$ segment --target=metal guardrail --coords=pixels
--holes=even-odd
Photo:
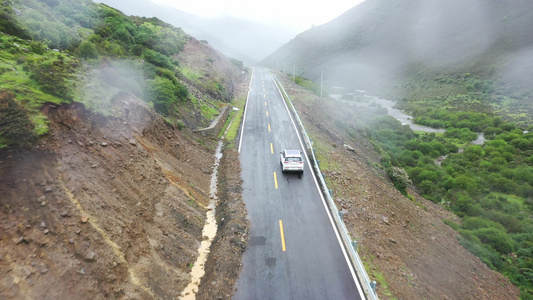
[[[325,181],[324,176],[320,170],[319,163],[316,159],[315,150],[313,147],[311,139],[308,137],[307,132],[288,95],[278,79],[271,73],[271,74],[279,88],[283,91],[284,96],[288,102],[296,119],[302,133],[308,149],[307,153],[311,154],[313,165],[323,193],[327,199],[328,205],[338,229],[340,230],[342,239],[346,250],[347,250],[353,265],[355,267],[358,278],[363,287],[367,299],[378,300],[376,288],[376,281],[371,281],[357,252],[357,241],[352,239],[342,219],[343,217],[342,212],[339,211],[332,197],[331,192],[328,188]]]

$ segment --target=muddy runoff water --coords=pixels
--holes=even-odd
[[[180,299],[187,300],[194,300],[198,291],[198,287],[205,272],[205,263],[210,250],[211,244],[216,235],[218,229],[215,217],[216,200],[218,199],[217,194],[217,179],[219,163],[222,156],[221,150],[223,145],[222,141],[219,141],[215,154],[215,163],[213,172],[211,176],[210,189],[210,201],[206,215],[206,221],[202,232],[203,240],[198,250],[199,254],[197,259],[192,268],[191,273],[191,281],[181,294]]]

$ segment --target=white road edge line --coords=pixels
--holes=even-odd
[[[357,278],[357,276],[349,258],[343,243],[340,237],[340,235],[329,210],[325,199],[322,194],[320,187],[316,178],[313,172],[313,178],[318,191],[325,209],[328,215],[331,224],[333,228],[338,241],[346,261],[353,279],[356,285],[360,295],[364,298],[366,298]],[[297,127],[293,119],[289,109],[279,88],[276,83],[276,87],[279,93],[288,113],[292,123],[295,129],[301,146],[307,157],[308,157],[307,150],[302,141]],[[268,69],[268,72],[275,84],[275,79]]]
[[[243,113],[243,117],[241,130],[241,134],[239,139],[239,143],[238,152],[239,154],[241,152],[242,140],[244,133],[244,126],[246,119],[246,112],[247,112],[249,96],[251,91],[251,86],[255,70],[255,68],[252,69],[252,74],[250,78],[249,91],[248,89],[247,97],[245,105],[245,109]]]

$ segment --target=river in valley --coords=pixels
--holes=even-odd
[[[373,107],[380,106],[387,109],[388,114],[401,122],[402,125],[408,125],[412,130],[432,133],[444,133],[446,129],[438,129],[416,124],[412,120],[412,116],[405,113],[400,110],[395,108],[396,102],[397,101],[384,99],[374,96],[367,95],[365,91],[358,91],[351,96],[354,96],[354,100],[346,100],[342,99],[341,95],[335,94],[329,96],[340,102],[354,104],[363,107]],[[470,142],[470,144],[478,145],[482,145],[485,141],[483,133],[479,133],[477,139]],[[436,159],[435,162],[439,165],[447,156],[447,154]],[[463,148],[459,148],[459,153],[463,151]]]
[[[371,107],[380,106],[387,109],[389,115],[400,121],[402,125],[408,125],[411,129],[415,131],[430,132],[438,132],[442,133],[445,132],[445,129],[438,129],[416,124],[412,120],[412,116],[409,115],[394,107],[396,105],[396,101],[384,99],[375,96],[371,96],[362,91],[355,94],[355,100],[346,100],[342,99],[341,95],[335,94],[329,96],[333,98],[340,102],[354,104],[358,106],[365,107]]]

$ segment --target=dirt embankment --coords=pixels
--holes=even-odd
[[[133,98],[124,97],[115,100],[114,105],[120,108],[120,117],[106,117],[91,113],[78,104],[56,107],[47,105],[44,109],[50,120],[50,136],[31,151],[0,152],[0,299],[102,299],[115,298],[138,299],[176,299],[190,280],[190,269],[198,254],[209,196],[210,175],[215,161],[214,152],[194,141],[195,137],[169,127],[141,101]],[[244,207],[239,196],[238,177],[221,181],[234,192],[224,192],[219,187],[221,212],[217,213],[224,241],[217,241],[212,245],[223,249],[215,252],[215,270],[208,270],[209,284],[213,293],[225,295],[228,283],[237,277],[246,229]],[[238,169],[223,158],[219,177],[229,176]],[[209,273],[225,274],[230,279],[209,277]],[[233,163],[238,162],[234,154],[227,154]],[[234,202],[225,205],[226,197]]]
[[[336,104],[333,100],[321,99],[294,85],[289,78],[278,75],[286,88],[315,144],[319,143],[321,151],[328,156],[328,168],[323,170],[333,192],[333,196],[338,208],[344,212],[344,219],[351,234],[358,242],[359,253],[368,266],[367,270],[372,279],[378,281],[378,294],[381,299],[519,299],[519,291],[506,277],[490,269],[476,257],[458,243],[456,237],[458,233],[443,223],[443,219],[458,221],[456,216],[439,206],[419,196],[414,189],[408,192],[416,197],[416,203],[405,197],[393,187],[385,172],[378,167],[381,158],[369,141],[357,119],[358,111],[350,106]],[[354,148],[354,152],[342,147],[345,143]],[[350,136],[344,129],[349,128]]]

